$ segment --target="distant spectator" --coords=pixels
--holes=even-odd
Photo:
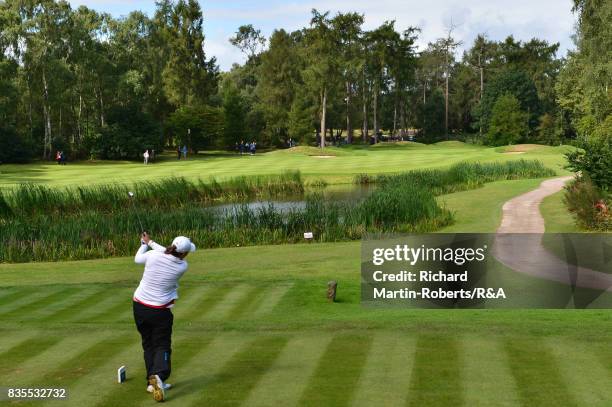
[[[240,153],[242,155],[244,154],[245,150],[245,145],[244,140],[241,140],[239,147]]]
[[[186,160],[187,158],[188,149],[186,145],[183,145],[181,152],[182,152],[183,158],[184,159]]]
[[[177,146],[176,153],[177,151],[177,159],[180,160],[181,158],[181,152],[180,147]]]
[[[149,160],[150,155],[148,150],[146,150],[143,155],[144,159],[144,164],[147,165]]]
[[[55,159],[58,165],[61,165],[61,154],[59,150],[57,151],[56,152]]]
[[[150,161],[153,162],[154,162],[155,158],[155,151],[156,150],[152,149],[150,155]]]
[[[66,165],[67,158],[66,157],[63,151],[60,151],[60,164],[62,165]]]
[[[256,142],[254,141],[249,145],[250,153],[251,155],[255,155],[256,151]]]

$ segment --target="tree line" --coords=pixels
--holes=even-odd
[[[558,57],[559,45],[535,38],[524,43],[511,37],[496,42],[480,34],[472,44],[462,44],[454,38],[451,25],[445,35],[421,50],[415,46],[420,32],[416,27],[398,27],[396,21],[387,21],[373,30],[364,30],[364,16],[357,13],[332,13],[313,10],[309,25],[297,31],[275,30],[268,39],[253,25],[240,26],[230,41],[246,55],[246,63],[234,65],[229,72],[220,72],[215,58],[204,54],[204,16],[197,0],[159,0],[152,16],[136,11],[120,19],[82,6],[74,10],[66,1],[0,0],[0,161],[24,161],[33,157],[51,158],[55,150],[64,150],[73,158],[135,159],[145,150],[187,145],[194,151],[210,148],[230,148],[243,140],[270,147],[286,146],[289,138],[301,144],[368,143],[415,136],[416,141],[465,140],[492,145],[526,142],[557,144],[580,137],[602,137],[610,135],[609,48],[610,4],[602,0],[575,0],[574,10],[578,15],[577,49],[564,58]],[[458,55],[461,44],[466,51]]]

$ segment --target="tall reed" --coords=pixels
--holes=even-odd
[[[136,205],[144,207],[171,208],[189,203],[204,203],[212,201],[229,201],[253,198],[303,193],[304,187],[300,172],[294,171],[279,175],[235,178],[220,183],[213,179],[206,183],[200,179],[195,182],[191,182],[183,178],[170,178],[158,181],[144,181],[129,185],[116,184],[69,188],[56,188],[35,184],[25,184],[9,190],[0,190],[0,217],[5,219],[12,216],[29,216],[40,214],[75,212],[94,210],[105,212],[121,211],[131,204],[128,191],[134,192]]]
[[[397,174],[384,174],[373,176],[361,174],[355,178],[355,183],[364,184],[375,184],[384,185],[395,184],[399,185],[414,184],[424,187],[432,191],[437,195],[475,188],[485,183],[502,180],[551,177],[555,175],[554,171],[546,167],[539,160],[520,160],[515,161],[483,163],[460,162],[447,169],[426,169]]]

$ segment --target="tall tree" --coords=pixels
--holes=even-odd
[[[229,39],[230,43],[238,48],[246,55],[249,60],[252,59],[262,51],[266,44],[266,38],[262,35],[261,30],[255,29],[252,24],[240,26],[234,36]]]
[[[206,103],[212,95],[216,93],[218,70],[215,57],[207,60],[204,51],[203,17],[199,4],[196,0],[178,0],[171,13],[169,24],[164,28],[169,34],[165,36],[171,46],[170,56],[164,71],[164,87],[170,101],[177,106]]]
[[[460,41],[456,41],[452,36],[453,31],[455,27],[451,21],[449,28],[447,30],[447,37],[438,40],[438,47],[443,50],[444,56],[444,69],[445,91],[445,130],[446,138],[449,139],[449,87],[451,71],[451,68],[454,61],[454,53],[456,49],[461,43]]]
[[[582,138],[596,138],[609,139],[612,132],[612,93],[609,86],[612,81],[612,66],[610,62],[610,49],[612,49],[612,5],[609,1],[601,0],[574,0],[574,10],[578,15],[577,33],[576,37],[577,51],[569,54],[568,60],[556,85],[559,105],[570,115],[572,125]]]
[[[311,89],[319,95],[320,105],[320,147],[325,148],[325,139],[327,131],[327,125],[326,121],[327,115],[328,99],[332,90],[337,83],[338,72],[335,36],[330,18],[329,17],[329,12],[321,13],[313,8],[310,28],[306,30],[305,41],[306,48],[305,52],[308,63],[307,67],[304,73],[304,77]]]
[[[296,89],[302,86],[301,72],[303,68],[303,63],[299,53],[299,46],[294,37],[282,29],[274,31],[270,39],[269,49],[261,55],[261,65],[257,70],[258,80],[256,91],[266,122],[266,130],[270,135],[272,143],[277,144],[284,141],[288,137],[289,115],[295,97]]]
[[[374,142],[377,143],[380,130],[379,111],[379,103],[382,93],[386,88],[390,79],[390,66],[393,56],[393,46],[399,42],[399,36],[394,27],[395,21],[386,21],[379,27],[374,30],[367,33],[368,41],[370,45],[370,56],[371,70],[373,79],[372,100],[372,112],[374,136]]]
[[[356,90],[356,83],[362,68],[363,60],[360,56],[361,48],[360,43],[362,32],[361,26],[363,25],[364,19],[363,15],[355,13],[338,13],[332,20],[332,25],[335,32],[336,40],[338,45],[339,59],[339,68],[344,84],[344,100],[346,108],[346,124],[347,142],[352,144],[354,130],[353,121],[354,114],[352,101]]]
[[[497,54],[497,45],[495,42],[488,40],[485,34],[479,34],[474,41],[472,48],[465,52],[463,58],[464,64],[477,71],[478,80],[477,81],[478,85],[477,102],[480,103],[484,95],[486,75],[490,66]],[[469,97],[464,94],[465,102],[469,104],[465,106],[466,112],[474,109],[477,103],[474,103],[474,97]],[[465,72],[465,79],[469,82],[469,73]],[[479,133],[481,137],[483,129],[479,124]],[[465,89],[466,93],[469,90]]]

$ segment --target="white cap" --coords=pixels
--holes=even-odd
[[[180,237],[177,237],[173,240],[172,245],[176,247],[176,251],[179,253],[184,253],[193,252],[196,250],[196,246],[193,244],[189,238],[182,236],[178,236]]]

